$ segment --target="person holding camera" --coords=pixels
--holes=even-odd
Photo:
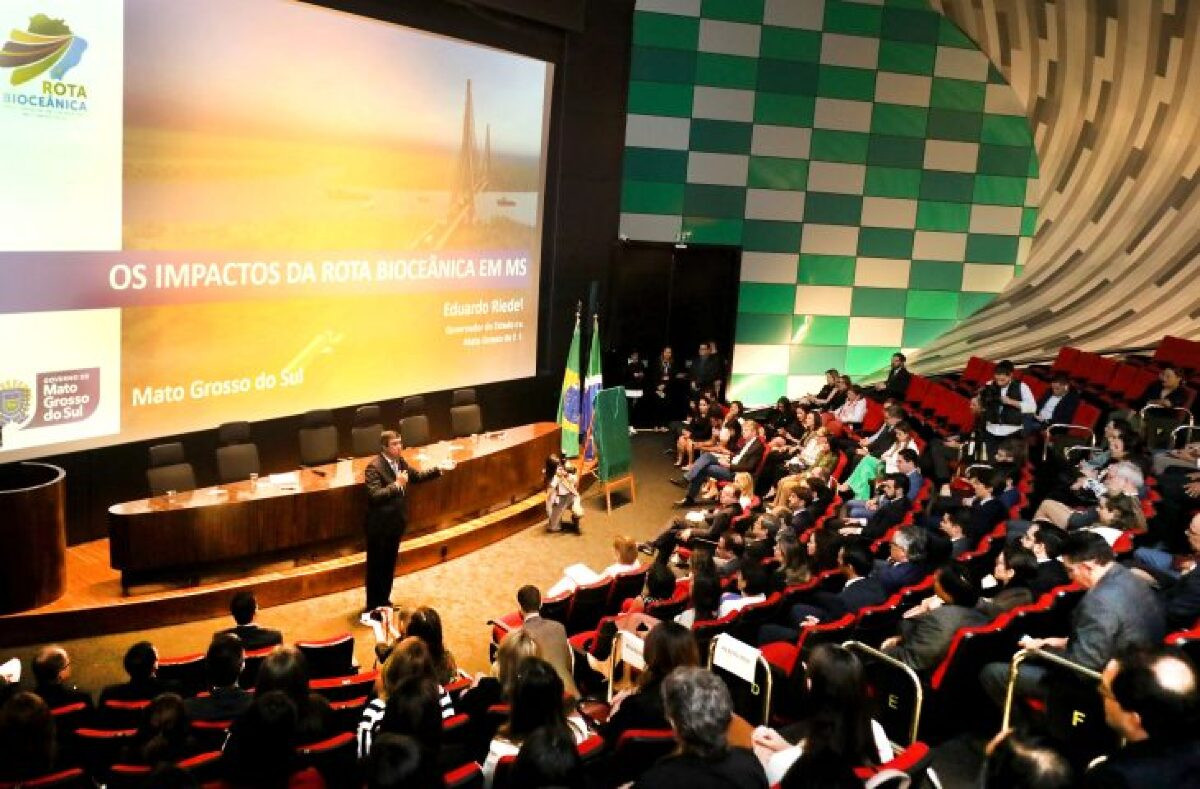
[[[560,460],[555,466],[553,475],[549,475],[546,503],[548,517],[547,532],[571,531],[579,534],[584,511],[575,478],[576,467],[567,460]],[[564,517],[569,510],[573,519],[568,523],[564,521]]]
[[[1010,360],[1002,360],[996,366],[993,373],[993,380],[983,387],[973,400],[972,405],[983,427],[981,438],[987,450],[987,457],[992,458],[1002,440],[1022,432],[1026,418],[1037,412],[1037,403],[1028,385],[1013,378],[1014,367]]]

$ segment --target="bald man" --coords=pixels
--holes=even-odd
[[[41,649],[32,662],[32,671],[35,681],[35,692],[52,709],[83,701],[89,709],[94,706],[91,694],[81,690],[69,682],[71,674],[71,662],[68,654],[61,646],[51,645]]]

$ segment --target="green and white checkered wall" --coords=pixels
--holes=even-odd
[[[1020,272],[1035,227],[1038,165],[1027,120],[1015,93],[970,39],[923,0],[638,0],[635,15],[623,180],[621,235],[632,239],[739,245],[744,248],[730,395],[759,403],[816,389],[831,366],[858,378],[877,373],[896,350],[915,351],[988,302]]]

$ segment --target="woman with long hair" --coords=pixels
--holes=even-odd
[[[442,622],[439,615],[432,607],[420,606],[412,613],[408,626],[407,635],[419,638],[425,642],[435,666],[436,680],[444,686],[459,677],[458,668],[452,653],[444,646]]]
[[[199,747],[191,731],[190,719],[181,696],[174,693],[164,693],[155,698],[144,710],[137,732],[121,754],[122,763],[154,766],[163,762],[174,763],[196,754]]]
[[[831,752],[856,765],[880,764],[893,758],[894,752],[881,726],[870,717],[863,665],[854,653],[840,645],[825,644],[813,649],[806,667],[803,690],[805,718],[789,730],[786,736],[770,728],[760,727],[751,735],[754,751],[765,767],[770,784],[778,783],[792,768],[802,769],[802,754]]]
[[[386,707],[388,698],[395,693],[406,680],[415,678],[437,683],[443,719],[454,716],[453,704],[450,697],[437,681],[434,662],[427,646],[422,639],[412,636],[408,636],[396,644],[380,672],[376,685],[377,698],[369,702],[357,727],[359,758],[365,758],[370,751],[372,738],[379,729]]]
[[[309,675],[306,659],[301,651],[293,646],[281,646],[272,651],[263,661],[258,671],[255,689],[256,695],[260,696],[272,691],[281,691],[291,699],[297,710],[297,737],[301,744],[316,742],[334,734],[331,708],[327,699],[309,690]]]
[[[612,747],[624,732],[634,729],[664,729],[669,727],[663,708],[661,686],[667,675],[678,666],[699,666],[699,656],[695,639],[689,629],[675,622],[664,622],[653,627],[645,637],[643,653],[645,668],[638,677],[636,687],[631,691],[623,691],[615,698],[607,721],[601,728],[601,734]]]

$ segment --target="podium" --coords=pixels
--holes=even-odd
[[[64,507],[65,493],[65,470],[54,465],[32,462],[0,464],[0,526],[0,614],[14,613],[46,605],[61,597],[65,590],[65,562],[66,544]]]

